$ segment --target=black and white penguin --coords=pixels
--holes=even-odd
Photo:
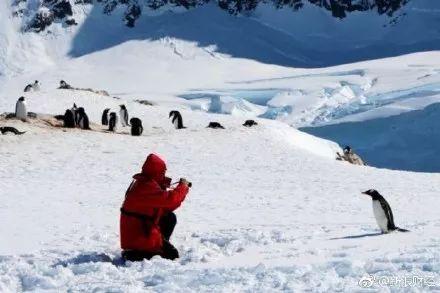
[[[173,110],[174,111],[170,111],[169,116],[172,120],[173,126],[174,124],[175,129],[182,129],[187,128],[183,126],[183,121],[182,116],[179,111]]]
[[[120,115],[121,123],[123,127],[129,126],[129,117],[128,112],[125,105],[120,105]]]
[[[242,125],[246,127],[251,127],[259,124],[253,120],[246,120],[244,124]]]
[[[32,90],[33,86],[30,84],[26,85],[26,87],[24,88],[24,92],[30,92]]]
[[[224,129],[224,127],[218,122],[210,122],[208,126],[207,127],[207,128],[220,129]]]
[[[23,121],[26,121],[28,116],[26,104],[25,99],[24,97],[20,97],[17,102],[16,104],[15,117]]]
[[[111,112],[109,116],[110,117],[109,120],[109,131],[115,131],[117,126],[118,120],[117,114],[115,112]]]
[[[64,122],[63,127],[68,128],[75,128],[76,126],[75,119],[75,115],[72,109],[67,109],[65,112],[63,119]]]
[[[74,116],[74,119],[75,127],[78,126],[79,117],[78,108],[76,104],[77,103],[74,103],[72,108],[71,109],[72,112]]]
[[[40,85],[38,80],[34,80],[36,81],[32,84],[32,87],[33,91],[39,91],[40,89]]]
[[[136,117],[130,119],[131,129],[131,135],[134,136],[138,136],[142,135],[143,131],[142,121],[138,118],[134,118]]]
[[[89,119],[83,107],[79,107],[77,111],[78,115],[78,119],[77,121],[78,125],[81,129],[90,130]]]
[[[402,232],[409,232],[408,230],[399,228],[395,226],[394,221],[393,214],[390,206],[383,196],[377,191],[373,189],[371,189],[361,193],[368,195],[372,198],[373,206],[373,212],[377,223],[382,232],[383,233],[387,233],[396,230]]]
[[[0,127],[0,133],[3,135],[9,132],[14,134],[17,135],[21,135],[25,133],[26,132],[21,132],[17,130],[17,129],[13,127],[6,126],[4,127]]]
[[[108,120],[108,113],[110,110],[111,109],[108,108],[104,109],[102,116],[102,125],[108,125],[109,121]]]

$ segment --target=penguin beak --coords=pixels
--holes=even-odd
[[[363,193],[361,194],[369,195],[367,192],[369,191],[365,191],[360,193]]]

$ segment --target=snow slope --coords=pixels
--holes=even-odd
[[[167,118],[168,106],[147,106],[128,102],[129,111],[143,120],[147,132],[142,137],[75,130],[52,129],[16,122],[9,124],[28,132],[22,136],[0,136],[0,173],[2,194],[0,220],[0,235],[7,235],[6,241],[0,242],[0,292],[11,292],[35,290],[62,291],[222,291],[302,291],[311,289],[318,292],[359,290],[358,281],[365,275],[402,277],[416,275],[437,282],[436,288],[423,285],[420,290],[438,290],[439,271],[438,236],[440,225],[436,208],[438,201],[439,175],[393,171],[354,166],[334,160],[335,144],[302,133],[276,121],[259,120],[259,127],[249,129],[241,126],[243,118],[182,110],[188,130],[175,131]],[[188,177],[194,185],[188,198],[178,212],[178,226],[172,239],[182,253],[177,263],[157,258],[150,261],[113,266],[107,257],[116,259],[119,253],[118,230],[119,208],[132,175],[139,170],[149,152],[158,152],[167,159],[170,174],[173,178]],[[92,121],[99,121],[100,110],[107,106],[114,107],[120,102],[109,97],[66,91],[55,90],[29,94],[29,104],[37,112],[58,113],[74,100],[86,107]],[[384,194],[393,208],[397,224],[412,231],[379,236],[371,208],[371,201],[359,192],[374,187]],[[212,130],[204,128],[213,119],[226,125],[227,130]],[[397,292],[408,288],[388,287]]]
[[[440,163],[437,156],[439,132],[438,127],[434,126],[440,117],[440,103],[430,105],[423,109],[385,118],[374,119],[365,121],[341,123],[326,126],[301,129],[307,132],[342,144],[350,145],[364,158],[368,158],[368,163],[378,167],[384,167],[402,170],[407,170],[431,172],[438,172]]]
[[[404,41],[418,44],[430,39],[435,43],[436,22],[440,18],[434,2],[413,1],[404,9],[412,9],[397,24],[380,29],[381,16],[355,13],[341,21],[333,20],[325,26],[310,23],[311,35],[298,31],[307,16],[318,19],[317,9],[305,7],[294,21],[285,10],[278,11],[280,22],[262,6],[250,17],[234,17],[209,5],[188,11],[161,11],[153,15],[143,17],[135,28],[131,29],[124,26],[117,11],[109,16],[102,14],[98,6],[74,6],[78,26],[67,27],[57,24],[51,26],[50,31],[42,34],[19,34],[20,23],[17,17],[0,27],[0,39],[7,39],[6,53],[1,55],[4,72],[0,79],[0,107],[5,111],[11,109],[25,85],[38,78],[45,89],[54,89],[62,78],[77,87],[103,89],[115,96],[127,100],[147,100],[181,109],[226,114],[249,118],[256,117],[280,120],[296,127],[318,126],[343,122],[377,119],[421,109],[440,100],[440,60],[438,51],[426,52],[323,68],[313,69],[294,68],[265,64],[249,59],[235,58],[239,56],[261,60],[251,52],[262,52],[269,56],[272,49],[258,47],[255,43],[262,44],[259,32],[271,38],[268,42],[279,48],[284,48],[297,57],[303,53],[276,43],[268,29],[281,28],[285,34],[294,35],[317,48],[326,48],[322,37],[327,26],[335,34],[331,39],[334,48],[349,47],[341,36],[347,34],[355,47],[368,47],[369,42],[384,43],[384,39],[396,41],[399,49]],[[424,171],[439,171],[435,159],[438,146],[435,139],[418,149],[422,154],[410,165],[394,164],[385,152],[363,152],[370,147],[361,141],[342,137],[337,143],[354,145],[366,155],[365,159],[376,166]],[[224,43],[252,53],[238,55],[220,48]],[[416,142],[418,137],[405,132],[403,140]],[[6,6],[0,13],[0,19],[10,20]],[[413,38],[406,38],[409,27],[424,33],[412,32]],[[402,153],[392,161],[404,161],[408,154]],[[359,24],[364,21],[370,25],[371,32]],[[393,140],[388,140],[383,144],[393,147]],[[376,134],[390,139],[382,130]],[[352,27],[358,27],[365,33],[359,34]],[[292,45],[290,37],[281,42]],[[250,22],[255,26],[240,26]],[[291,25],[287,27],[281,27],[284,22]],[[239,42],[247,38],[251,38],[249,42]],[[196,36],[209,38],[202,41]],[[390,152],[399,153],[393,148]],[[30,56],[35,56],[30,63]]]

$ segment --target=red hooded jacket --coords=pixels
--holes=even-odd
[[[128,190],[121,210],[120,225],[120,230],[121,246],[123,250],[136,250],[154,253],[160,253],[162,248],[163,237],[158,224],[163,213],[168,211],[172,211],[178,208],[184,200],[188,192],[188,187],[184,184],[179,183],[175,189],[168,191],[166,189],[169,185],[169,178],[165,177],[166,165],[164,161],[156,155],[150,154],[143,166],[141,174],[136,174],[132,183]],[[144,220],[138,216],[145,216]]]

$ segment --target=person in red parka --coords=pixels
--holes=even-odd
[[[171,179],[165,176],[166,168],[165,162],[158,156],[154,154],[150,154],[147,158],[142,168],[142,172],[133,176],[133,180],[127,191],[121,210],[120,225],[120,236],[123,259],[134,261],[145,259],[149,259],[155,255],[159,255],[164,258],[171,259],[175,259],[179,257],[178,251],[169,241],[177,221],[176,216],[173,211],[179,207],[184,200],[189,190],[190,184],[186,179],[182,178],[177,186],[173,189],[169,190]]]

